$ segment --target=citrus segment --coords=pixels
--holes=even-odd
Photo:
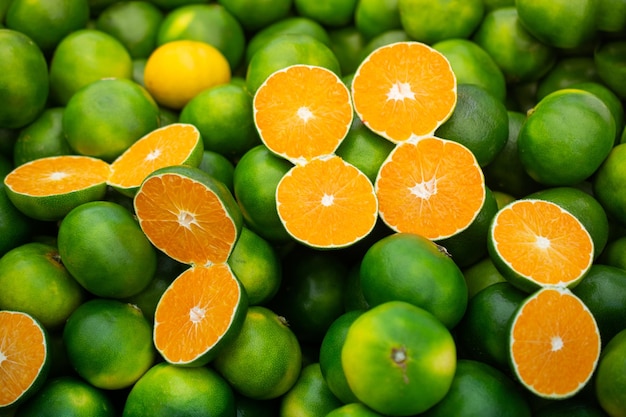
[[[582,278],[591,266],[594,252],[593,242],[588,232],[577,218],[556,204],[551,202],[533,199],[516,200],[497,213],[492,222],[489,239],[489,249],[495,264],[512,283],[523,289],[531,291],[539,286],[548,285],[573,286]]]
[[[257,91],[254,97],[254,120],[263,141],[268,148],[277,154],[295,162],[333,153],[347,134],[352,122],[353,112],[349,91],[338,76],[333,72],[323,67],[306,65],[293,65],[271,74]]]
[[[352,94],[356,113],[370,129],[393,142],[402,142],[412,137],[432,134],[439,125],[449,118],[456,104],[456,79],[449,62],[444,55],[424,43],[407,41],[394,43],[377,48],[368,56],[363,61],[356,71],[352,84]]]
[[[480,211],[486,198],[486,191],[483,173],[475,157],[464,145],[451,141],[435,137],[427,137],[414,142],[407,142],[397,145],[381,167],[375,184],[381,218],[389,227],[398,232],[416,233],[433,240],[443,239],[455,235],[468,227],[474,220]]]
[[[180,262],[195,265],[205,265],[211,263],[222,263],[226,261],[240,233],[242,221],[236,202],[226,187],[198,168],[183,166],[173,166],[159,169],[149,176],[140,187],[134,199],[134,207],[140,226],[151,242],[158,248],[174,259]]]
[[[147,134],[136,142],[114,161],[111,166],[111,174],[108,181],[109,185],[128,195],[133,195],[147,176],[156,170],[168,166],[184,164],[198,167],[202,159],[203,143],[199,130],[192,124],[174,123],[157,129]]]
[[[4,180],[9,198],[14,205],[25,214],[31,217],[42,220],[59,220],[73,208],[85,202],[102,199],[106,191],[106,182],[110,174],[110,165],[100,159],[84,156],[79,156],[63,155],[65,156],[48,157],[37,159],[17,167],[6,176]]]
[[[581,300],[565,288],[545,287],[535,293],[524,301],[513,318],[509,340],[512,369],[523,385],[538,396],[546,398],[568,398],[581,390],[590,379],[597,365],[600,352],[600,336],[594,317]]]
[[[286,229],[295,239],[314,247],[343,247],[354,243],[369,234],[377,220],[377,201],[372,184],[366,176],[356,168],[336,156],[315,159],[303,165],[296,165],[282,178],[277,187],[276,196],[278,214]]]
[[[155,312],[155,322],[153,336],[156,348],[166,361],[173,364],[199,366],[208,363],[214,356],[216,351],[234,330],[241,328],[245,314],[245,292],[228,265],[224,263],[205,267],[201,266],[188,269],[176,278],[161,297]]]
[[[0,387],[0,409],[14,404],[32,394],[40,383],[46,378],[49,352],[47,338],[44,328],[32,317],[25,313],[5,310],[0,312]]]

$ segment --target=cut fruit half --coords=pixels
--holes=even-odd
[[[4,408],[17,405],[36,392],[47,377],[49,368],[49,346],[47,333],[42,325],[30,315],[22,312],[4,310],[0,312],[0,388],[0,414]]]
[[[349,131],[354,114],[349,90],[338,76],[326,68],[308,65],[293,65],[277,71],[268,77],[255,94],[253,102],[254,112],[254,121],[263,142],[272,152],[295,163],[302,163],[317,157],[334,153]]]
[[[22,212],[31,218],[47,221],[55,221],[61,219],[72,209],[83,203],[102,199],[106,192],[107,183],[110,173],[110,165],[99,159],[85,156],[65,155],[37,159],[14,168],[4,179],[8,196],[12,203]]]
[[[241,329],[247,307],[247,301],[244,289],[227,264],[223,263],[209,266],[191,267],[175,279],[162,295],[156,307],[153,337],[156,349],[169,363],[184,366],[202,366],[213,359],[224,344]]]
[[[280,218],[289,234],[297,240],[309,246],[321,248],[336,248],[348,246],[367,236],[373,229],[377,219],[378,205],[373,186],[367,177],[355,167],[334,155],[314,159],[302,165],[296,165],[288,171],[278,184],[276,192],[277,209]]]
[[[376,133],[395,143],[399,143],[412,138],[432,135],[438,127],[450,117],[456,105],[457,97],[457,82],[450,63],[444,55],[424,43],[411,41],[402,41],[382,46],[376,49],[362,61],[354,75],[351,88],[355,111],[366,126]]]
[[[140,226],[153,245],[174,259],[182,263],[199,266],[226,262],[240,233],[243,221],[236,201],[226,186],[198,168],[186,166],[172,166],[156,170],[143,182],[134,199],[134,207]]]
[[[599,330],[592,314],[582,301],[566,288],[546,287],[537,291],[522,303],[512,319],[509,341],[509,350],[512,369],[520,382],[533,393],[541,397],[553,399],[560,399],[573,396],[583,388],[591,378],[598,362],[601,347]]]
[[[199,166],[203,155],[203,141],[199,131],[194,125],[181,123],[173,123],[157,129],[142,137],[131,146],[111,164],[111,173],[108,183],[123,194],[132,197],[146,177],[156,170],[167,166],[180,165]]]
[[[593,262],[594,246],[590,235],[581,222],[573,215],[555,203],[534,199],[524,199],[515,201],[502,208],[493,218],[488,237],[488,249],[494,264],[511,283],[528,292],[547,285],[569,287],[575,286],[586,274]]]
[[[198,168],[180,165],[162,168],[155,171],[142,183],[134,198],[134,207],[140,226],[148,238],[155,246],[173,259],[191,266],[171,283],[162,295],[155,309],[153,339],[156,348],[167,362],[187,366],[201,366],[212,360],[223,342],[238,333],[247,309],[247,298],[243,287],[227,264],[228,259],[241,233],[243,220],[236,201],[226,186]]]
[[[452,141],[431,136],[414,141],[409,141],[396,145],[380,168],[375,185],[381,219],[392,229],[397,232],[418,234],[432,240],[440,240],[456,235],[470,226],[481,210],[486,198],[485,180],[481,169],[472,152],[463,145]]]

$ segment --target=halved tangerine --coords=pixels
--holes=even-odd
[[[440,240],[456,235],[470,226],[479,213],[485,201],[486,195],[485,181],[481,168],[471,151],[461,144],[448,140],[431,136],[414,141],[409,141],[396,145],[380,168],[375,185],[381,219],[395,232],[415,233],[432,240]]]
[[[277,186],[276,195],[278,214],[288,233],[297,240],[310,246],[322,248],[337,248],[351,245],[369,234],[374,227],[377,219],[378,205],[373,186],[365,174],[336,155],[332,155],[314,159],[302,165],[296,165],[286,173]]]
[[[324,67],[297,64],[277,71],[270,75],[257,91],[253,99],[254,121],[263,142],[270,150],[294,163],[301,163],[316,157],[333,154],[350,129],[354,113],[349,90],[337,75]]]
[[[355,111],[364,124],[373,131],[395,143],[399,143],[412,138],[430,135],[451,116],[457,101],[457,84],[455,75],[449,62],[444,55],[424,43],[412,41],[402,41],[382,46],[376,49],[362,61],[354,75],[351,88]]]

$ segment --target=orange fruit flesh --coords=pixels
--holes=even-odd
[[[242,295],[234,275],[227,264],[217,264],[207,267],[192,267],[176,278],[162,296],[155,311],[154,342],[157,349],[169,362],[182,364],[189,363],[197,359],[218,343],[230,327]]]
[[[7,311],[0,311],[0,388],[0,408],[13,404],[31,387],[39,375],[45,363],[47,355],[47,348],[44,333],[31,317],[23,313]]]
[[[427,137],[414,142],[407,142],[397,145],[381,167],[376,182],[376,189],[381,217],[386,224],[397,232],[416,233],[433,240],[441,239],[452,236],[468,227],[477,216],[485,200],[486,192],[482,171],[472,153],[465,147],[455,142],[433,137]]]
[[[593,243],[589,234],[575,217],[555,204],[546,201],[532,200],[520,200],[508,206],[495,216],[493,231],[493,240],[498,254],[515,271],[541,285],[566,285],[578,279],[590,266],[593,259]]]
[[[600,337],[596,323],[591,313],[582,302],[568,290],[548,287],[540,290],[521,306],[520,311],[514,320],[510,336],[512,361],[515,371],[523,384],[539,395],[545,397],[564,397],[572,395],[582,388],[594,372],[600,353]]]
[[[326,68],[306,65],[293,65],[271,75],[257,91],[254,98],[254,120],[263,141],[270,150],[292,161],[305,160],[333,153],[347,134],[353,118],[353,111],[349,91],[337,75]]]
[[[440,124],[449,118],[456,104],[456,78],[447,59],[440,53],[427,45],[417,42],[398,42],[378,48],[363,61],[355,74],[352,84],[352,93],[356,113],[370,129],[393,142],[401,142],[414,137],[419,137],[432,134]]]
[[[135,208],[142,230],[155,246],[177,261],[194,265],[204,265],[208,263],[222,263],[226,261],[237,238],[237,230],[232,220],[228,215],[220,198],[210,189],[198,181],[175,174],[163,174],[150,177],[143,184],[134,201]]]
[[[100,159],[84,156],[67,156],[48,157],[37,159],[16,168],[5,177],[5,184],[12,190],[17,193],[31,196],[40,197],[70,193],[104,183],[108,180],[110,173],[110,165]]]
[[[110,184],[124,188],[137,187],[149,174],[162,167],[182,164],[186,161],[201,139],[198,129],[192,125],[175,123],[163,127],[153,131],[136,142],[125,152],[112,163],[111,168],[112,172],[109,180]]]
[[[363,173],[337,156],[315,159],[303,165],[297,165],[288,172],[278,184],[276,195],[278,213],[288,232],[298,240],[319,247],[341,247],[355,242],[369,233],[374,226],[377,218],[377,202],[372,184]]]

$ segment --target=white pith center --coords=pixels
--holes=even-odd
[[[543,249],[548,249],[550,246],[550,241],[549,239],[542,236],[538,236],[536,240],[536,244],[538,248]]]
[[[54,172],[49,175],[49,179],[55,181],[59,181],[69,176],[70,175],[64,172]]]
[[[198,306],[193,306],[195,307],[191,308],[189,314],[191,322],[196,323],[197,323],[201,322],[204,318],[206,314],[206,310]]]
[[[307,122],[314,117],[313,113],[307,107],[303,106],[297,110],[297,114],[305,123]]]
[[[197,224],[196,220],[193,214],[190,213],[186,211],[181,211],[178,215],[178,221],[181,226],[191,230],[191,224]]]
[[[562,338],[559,336],[553,336],[551,339],[551,347],[552,351],[557,351],[563,348],[564,344]]]
[[[431,180],[415,184],[414,186],[409,188],[410,192],[417,197],[423,199],[429,199],[433,195],[437,193],[437,186],[436,179],[432,178]]]
[[[1,351],[0,352],[0,367],[4,361],[8,359],[7,358],[5,354]]]
[[[163,152],[159,149],[156,149],[152,151],[145,157],[146,162],[147,161],[151,161],[157,159],[162,153]]]
[[[387,95],[387,100],[403,101],[407,99],[415,100],[415,93],[411,90],[411,86],[409,83],[401,82],[395,82],[391,87]]]
[[[334,195],[324,194],[321,200],[321,203],[322,205],[327,207],[332,205],[334,201]]]

